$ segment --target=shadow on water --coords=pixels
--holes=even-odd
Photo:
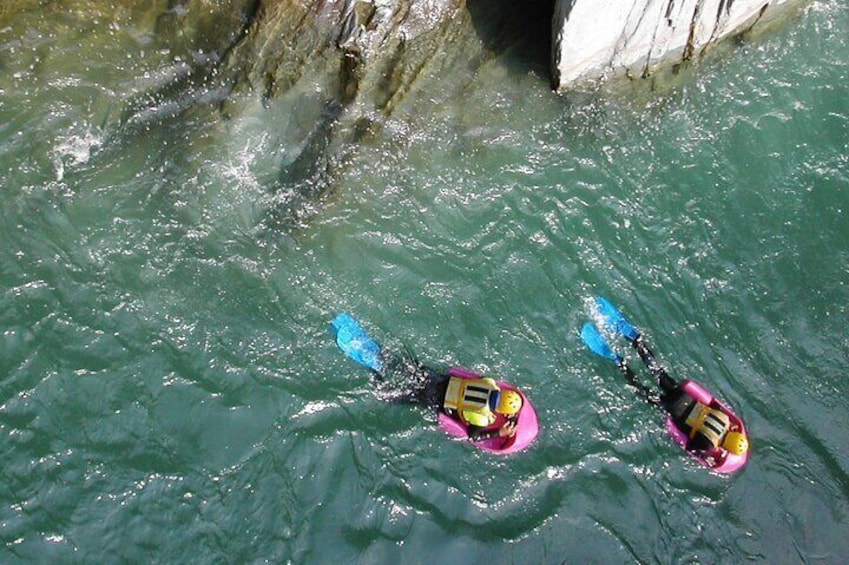
[[[316,202],[332,189],[333,184],[331,166],[332,159],[330,146],[337,134],[336,127],[346,107],[339,100],[329,99],[324,102],[315,126],[309,134],[305,144],[296,158],[279,172],[277,185],[272,189],[278,196],[276,203],[264,222],[261,231],[266,235],[283,233],[288,234],[300,224],[300,218],[312,202]]]

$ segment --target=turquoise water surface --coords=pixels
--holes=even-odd
[[[151,42],[129,18],[103,25],[89,14],[27,13],[0,23],[0,285],[0,561],[54,563],[390,563],[578,563],[689,562],[844,563],[849,556],[849,402],[847,313],[849,265],[849,16],[843,1],[819,1],[777,31],[710,57],[657,89],[626,85],[595,94],[553,95],[545,64],[520,44],[478,70],[460,99],[441,100],[439,80],[409,97],[361,143],[341,149],[331,144],[314,169],[293,166],[303,140],[299,110],[312,103],[309,84],[264,105],[250,93],[234,95],[227,118],[216,103],[229,95],[211,83],[178,82],[184,86],[148,99],[148,93],[185,71],[185,63]],[[521,385],[537,406],[543,431],[531,449],[512,457],[495,457],[439,433],[434,415],[420,408],[382,403],[372,393],[368,373],[343,357],[333,344],[329,322],[338,311],[351,311],[382,342],[440,368],[455,363]],[[586,351],[577,334],[596,292],[612,298],[641,329],[673,376],[698,379],[734,407],[750,428],[753,448],[748,466],[732,476],[713,475],[689,458],[665,435],[662,415],[638,399],[612,365]]]

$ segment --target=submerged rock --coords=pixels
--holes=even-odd
[[[274,229],[290,226],[303,201],[313,201],[332,190],[340,169],[345,166],[347,152],[380,133],[390,115],[412,120],[443,111],[443,105],[455,108],[482,67],[516,44],[524,45],[528,29],[543,41],[544,70],[548,67],[548,28],[554,0],[535,0],[524,5],[518,18],[514,0],[354,0],[299,2],[280,0],[264,2],[245,38],[229,54],[221,73],[231,77],[235,91],[258,93],[266,105],[297,107],[298,118],[279,123],[280,136],[299,153],[290,152],[280,171],[280,191],[292,195],[275,213]],[[241,97],[235,96],[226,111],[238,115]]]

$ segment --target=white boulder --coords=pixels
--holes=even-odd
[[[802,0],[557,0],[552,22],[552,69],[555,89],[561,90],[614,75],[623,75],[636,78],[649,76],[659,68],[692,60],[716,43],[767,23],[794,6],[801,4]]]

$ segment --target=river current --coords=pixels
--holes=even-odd
[[[124,21],[40,11],[0,22],[0,538],[2,563],[427,563],[583,563],[684,562],[845,563],[849,555],[849,380],[845,370],[849,352],[849,14],[843,1],[817,1],[781,28],[707,58],[653,89],[624,85],[591,94],[554,95],[544,65],[518,46],[486,64],[473,78],[459,72],[444,79],[469,81],[462,99],[441,100],[437,91],[412,96],[356,147],[327,148],[319,171],[292,173],[292,157],[303,140],[299,109],[310,103],[310,85],[264,105],[248,92],[229,102],[239,110],[224,118],[212,102],[226,94],[211,88],[176,92],[153,102],[138,98],[186,69]],[[538,408],[542,434],[530,449],[509,457],[494,456],[443,435],[425,409],[382,402],[374,396],[367,371],[344,358],[333,344],[329,322],[340,311],[352,312],[385,345],[437,367],[461,365],[521,385]],[[613,365],[587,351],[578,335],[594,294],[608,296],[638,325],[672,376],[697,379],[734,407],[748,424],[753,448],[747,467],[729,477],[710,473],[674,445],[663,429],[663,417],[629,389]]]

